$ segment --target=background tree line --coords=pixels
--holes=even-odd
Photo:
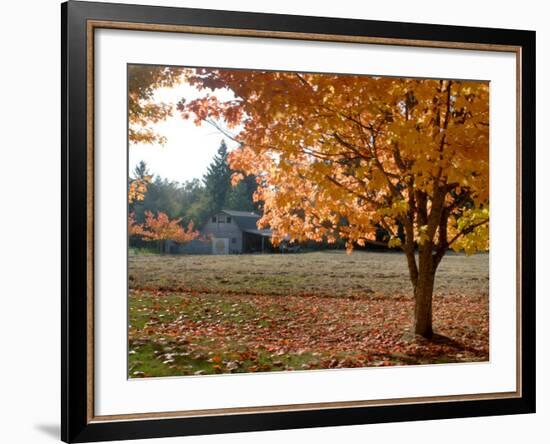
[[[182,224],[186,225],[191,221],[196,228],[200,228],[208,219],[211,215],[223,209],[229,210],[261,212],[261,204],[253,201],[253,195],[257,188],[256,177],[249,175],[235,186],[231,186],[231,176],[233,172],[229,167],[227,158],[228,154],[226,143],[222,140],[217,152],[202,179],[194,179],[183,182],[172,181],[162,177],[149,170],[145,162],[141,161],[130,174],[129,181],[143,180],[147,181],[147,191],[143,195],[143,199],[130,202],[130,213],[134,214],[135,223],[141,224],[146,220],[146,211],[156,214],[160,212],[167,214],[170,219],[181,218]]]

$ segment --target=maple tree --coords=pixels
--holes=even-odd
[[[128,201],[130,204],[136,201],[143,201],[147,190],[147,185],[151,182],[152,178],[151,176],[146,176],[148,177],[131,179],[129,182],[128,191]]]
[[[165,120],[172,115],[174,105],[155,100],[154,94],[159,88],[176,86],[181,80],[182,69],[149,65],[128,65],[128,109],[129,131],[128,136],[130,143],[135,144],[139,143],[152,144],[163,144],[167,141],[165,137],[155,132],[151,125],[160,121]]]
[[[129,233],[140,236],[145,241],[159,241],[159,249],[161,253],[164,251],[164,244],[167,239],[178,243],[185,243],[191,241],[199,236],[199,232],[195,230],[191,221],[185,229],[180,224],[182,218],[170,219],[167,214],[163,212],[159,212],[155,215],[149,211],[145,211],[145,220],[142,225],[136,224],[131,213],[129,217]]]
[[[221,121],[241,146],[229,153],[230,167],[237,172],[232,179],[234,183],[251,174],[257,177],[258,187],[254,198],[263,201],[264,214],[259,225],[272,228],[274,244],[287,237],[297,242],[309,240],[334,242],[344,238],[348,250],[375,240],[376,230],[382,227],[390,236],[388,246],[404,250],[415,300],[413,332],[424,337],[432,337],[432,302],[436,270],[448,249],[463,250],[468,254],[487,250],[489,239],[489,86],[487,82],[376,77],[346,75],[207,69],[187,69],[184,73],[187,82],[204,91],[204,96],[188,102],[182,99],[177,106],[183,117],[199,124],[206,121],[221,128]],[[222,101],[216,95],[216,90],[231,89],[235,98]]]
[[[133,213],[129,213],[128,216],[128,235],[131,236],[141,236],[143,233],[143,226],[139,224],[136,223],[135,218],[135,214]]]
[[[141,161],[135,169],[133,178],[129,178],[128,183],[128,202],[131,208],[133,203],[144,200],[146,192],[147,192],[148,186],[152,181],[153,177],[148,171],[145,162]]]

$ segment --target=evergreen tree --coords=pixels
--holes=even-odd
[[[145,161],[141,160],[135,167],[133,173],[134,179],[144,179],[151,176],[151,174]]]
[[[259,205],[253,199],[253,195],[257,188],[257,185],[255,176],[248,175],[235,186],[231,187],[226,197],[225,208],[229,210],[248,211],[252,211],[256,212],[260,211]]]
[[[215,213],[223,209],[229,191],[231,187],[231,173],[227,160],[227,146],[223,139],[217,152],[211,163],[208,167],[206,173],[203,177],[207,199],[206,206],[211,214]]]

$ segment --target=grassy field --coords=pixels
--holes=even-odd
[[[437,273],[434,303],[434,329],[449,339],[430,342],[408,341],[402,337],[411,324],[413,305],[405,258],[399,253],[355,252],[349,255],[339,251],[279,255],[193,256],[130,255],[129,262],[129,354],[129,377],[193,375],[246,372],[481,361],[488,359],[488,255],[482,254],[469,257],[451,253],[444,258]]]

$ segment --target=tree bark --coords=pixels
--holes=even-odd
[[[433,336],[432,313],[432,303],[435,278],[435,270],[432,253],[432,246],[430,242],[419,249],[418,277],[414,289],[414,296],[415,302],[413,331],[415,335],[419,335],[426,338],[430,338]]]
[[[431,276],[427,274],[419,274],[419,280],[414,292],[415,301],[414,322],[413,330],[415,334],[427,338],[431,338],[433,334],[432,317],[432,303],[434,280],[433,275]]]

